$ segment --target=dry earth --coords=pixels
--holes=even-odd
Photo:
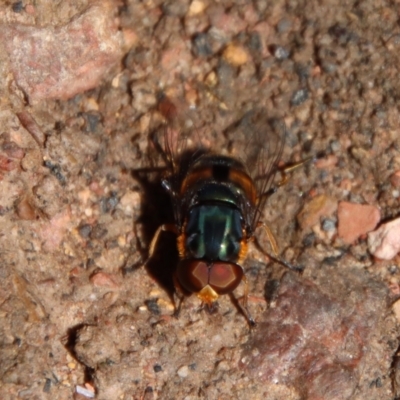
[[[264,399],[269,400],[400,399],[399,324],[400,271],[399,256],[382,262],[369,253],[366,233],[399,216],[400,179],[399,81],[400,49],[399,3],[395,1],[310,1],[152,0],[51,2],[26,0],[0,4],[0,393],[1,399],[173,399]],[[159,225],[171,221],[171,206],[156,173],[138,173],[139,169],[154,166],[149,135],[162,129],[162,115],[156,109],[162,94],[183,103],[195,113],[196,131],[211,149],[240,158],[246,143],[237,139],[236,129],[254,109],[284,120],[289,131],[280,165],[319,155],[318,160],[294,171],[289,182],[270,198],[263,216],[275,234],[284,259],[305,267],[303,274],[289,271],[253,248],[244,266],[251,290],[249,309],[259,324],[251,330],[228,296],[221,297],[217,314],[203,312],[195,296],[186,299],[179,318],[172,317],[172,275],[176,259],[174,237],[164,234],[158,252],[146,269],[143,265],[152,236]],[[261,229],[256,235],[262,247],[269,247]]]

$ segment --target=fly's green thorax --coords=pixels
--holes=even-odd
[[[227,157],[215,156],[209,156],[201,159],[194,167],[209,167],[212,171],[212,177],[207,176],[193,184],[187,197],[188,201],[188,209],[185,228],[185,241],[186,259],[201,259],[211,262],[218,260],[236,263],[240,254],[244,223],[243,216],[243,204],[245,204],[245,196],[243,190],[228,179],[232,168],[243,168],[240,163]]]
[[[205,259],[211,261],[218,260],[235,262],[238,258],[242,238],[241,215],[239,211],[233,207],[224,203],[197,205],[190,211],[186,227],[186,248],[192,257],[198,259]]]
[[[200,205],[193,208],[190,212],[186,228],[186,243],[187,249],[193,258],[200,259],[229,261],[236,262],[240,249],[240,242],[242,238],[242,234],[240,214],[238,210],[223,204],[215,205]]]

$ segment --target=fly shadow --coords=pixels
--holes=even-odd
[[[162,127],[158,126],[150,134],[147,158],[149,167],[131,171],[133,178],[141,185],[142,192],[140,218],[136,221],[136,226],[140,226],[142,240],[137,242],[137,247],[141,254],[142,260],[141,265],[145,264],[145,268],[150,275],[168,294],[173,302],[175,292],[174,277],[179,260],[179,256],[177,248],[176,233],[169,231],[161,231],[153,248],[152,241],[158,229],[164,225],[175,227],[176,232],[180,231],[188,210],[182,210],[180,204],[186,194],[181,192],[181,184],[194,160],[209,151],[200,146],[200,140],[198,136],[194,150],[187,148],[189,135],[199,136],[195,127],[193,132],[190,128],[190,133],[186,131],[187,127],[181,117],[189,117],[184,113],[161,92],[158,101],[158,112],[164,117],[166,122]],[[179,134],[173,139],[175,132]],[[156,167],[161,163],[164,167]]]
[[[159,227],[163,225],[175,226],[179,229],[179,222],[182,223],[186,213],[180,209],[179,200],[179,195],[173,196],[167,191],[179,192],[179,187],[193,161],[202,155],[208,153],[208,149],[196,148],[192,150],[185,150],[175,161],[180,166],[177,174],[173,175],[169,167],[152,167],[139,169],[131,171],[132,176],[139,184],[142,190],[141,206],[140,215],[135,225],[140,228],[140,234],[141,240],[138,239],[137,248],[141,254],[142,261],[132,266],[126,266],[124,272],[135,269],[140,265],[144,265],[149,274],[167,293],[173,302],[175,292],[174,277],[179,260],[179,256],[177,248],[177,237],[174,232],[166,231],[161,231],[151,255],[149,251],[152,241]],[[162,153],[163,151],[157,143],[153,143],[157,151]],[[163,159],[166,154],[161,154]],[[180,216],[182,211],[184,215]]]
[[[163,173],[159,171],[134,170],[131,172],[133,177],[139,184],[141,188],[141,204],[140,215],[135,224],[135,229],[137,236],[137,248],[140,253],[141,261],[131,266],[127,265],[124,272],[135,269],[139,266],[144,265],[149,274],[167,293],[172,300],[175,290],[174,288],[173,277],[178,261],[178,254],[176,244],[176,236],[170,232],[162,232],[156,245],[155,250],[150,256],[149,252],[150,244],[157,230],[162,224],[174,224],[174,216],[172,202],[170,196],[162,186],[162,179]]]

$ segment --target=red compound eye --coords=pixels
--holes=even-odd
[[[238,265],[233,263],[223,262],[217,262],[212,264],[209,273],[209,283],[212,288],[219,294],[224,294],[232,292],[239,284],[241,282],[243,275],[243,269]]]
[[[217,262],[208,264],[202,260],[182,260],[179,264],[177,270],[177,277],[183,288],[189,292],[200,292],[205,286],[209,285],[219,294],[224,294],[232,292],[237,287],[241,281],[244,273],[242,268],[237,264],[226,262]]]
[[[201,260],[183,260],[178,264],[177,273],[177,277],[179,282],[186,291],[190,292],[199,292],[208,284],[209,272],[209,268],[205,262]]]

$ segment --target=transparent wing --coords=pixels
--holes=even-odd
[[[166,97],[163,97],[159,103],[158,108],[163,117],[165,118],[165,122],[161,130],[157,131],[157,142],[160,146],[160,150],[166,162],[172,173],[176,173],[178,168],[178,163],[179,155],[186,149],[186,136],[182,134],[181,127],[179,126],[178,109],[176,105]]]
[[[242,141],[243,154],[237,154],[237,157],[242,159],[247,168],[249,173],[255,184],[257,192],[257,200],[255,209],[250,216],[250,224],[253,230],[256,228],[268,197],[271,193],[275,175],[279,169],[277,164],[282,155],[285,142],[286,132],[286,128],[284,122],[278,119],[272,119],[267,116],[265,110],[260,109],[248,111],[236,126],[234,134],[232,136],[233,141],[237,140]],[[240,149],[240,144],[238,143]]]
[[[191,163],[201,154],[202,148],[198,137],[198,133],[194,123],[194,115],[192,115],[184,104],[180,104],[176,101],[172,102],[169,98],[165,97],[160,100],[158,108],[165,120],[163,127],[157,130],[153,139],[153,143],[163,158],[168,168],[168,173],[163,182],[165,187],[170,193],[172,197],[175,216],[177,222],[181,221],[180,214],[179,192],[181,184],[186,175]]]

